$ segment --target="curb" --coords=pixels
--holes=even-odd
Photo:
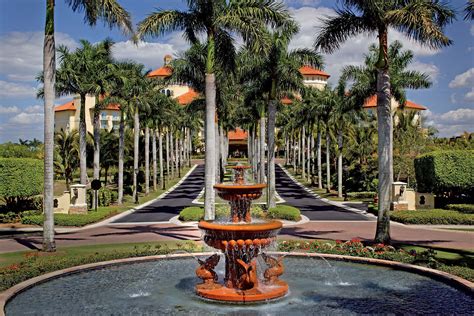
[[[156,198],[116,215],[99,222],[78,228],[55,228],[55,233],[70,233],[103,226],[111,223],[116,220],[126,216],[151,204],[164,198],[173,191],[187,179],[192,172],[196,169],[198,165],[196,163],[177,183],[166,191],[161,194]],[[21,228],[17,229],[0,229],[1,232],[26,232],[24,233],[33,232],[42,232],[42,228],[24,228],[24,230]]]
[[[316,198],[326,203],[345,209],[345,210],[360,214],[365,216],[370,219],[375,219],[378,218],[374,215],[365,211],[360,210],[355,208],[349,207],[341,203],[329,200],[325,198],[321,198],[320,196],[294,178],[285,167],[280,164],[277,165],[285,172],[285,173],[289,178],[304,190],[311,195]]]
[[[52,272],[29,279],[14,286],[0,293],[0,316],[4,316],[6,303],[20,293],[32,287],[50,280],[84,271],[93,270],[109,266],[140,262],[145,262],[163,259],[183,258],[201,256],[208,256],[216,253],[214,252],[199,252],[201,253],[172,254],[120,259],[87,264],[68,268]],[[469,281],[445,272],[424,267],[393,261],[369,258],[330,254],[309,253],[295,252],[268,252],[268,253],[286,256],[320,258],[324,260],[329,259],[339,261],[353,262],[361,264],[369,264],[388,267],[397,270],[402,270],[427,276],[459,289],[470,295],[474,295],[474,283]]]

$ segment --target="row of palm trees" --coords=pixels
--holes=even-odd
[[[205,97],[205,137],[206,141],[205,200],[205,219],[214,219],[214,185],[218,168],[216,138],[216,117],[219,121],[223,116],[216,116],[216,104],[226,104],[228,94],[222,92],[245,76],[231,76],[244,65],[238,64],[234,36],[241,36],[245,47],[256,60],[257,64],[264,65],[269,58],[281,62],[274,68],[268,67],[268,81],[258,77],[251,81],[241,93],[235,93],[230,99],[253,100],[252,104],[258,105],[260,117],[264,116],[265,103],[268,107],[268,143],[271,147],[268,153],[269,200],[274,193],[274,161],[273,157],[275,112],[276,102],[283,94],[295,88],[292,83],[282,80],[280,88],[278,73],[283,67],[293,68],[292,63],[284,61],[291,55],[287,50],[287,43],[297,29],[288,11],[281,2],[272,0],[246,0],[242,1],[210,0],[205,1],[187,0],[188,11],[158,10],[139,23],[135,38],[141,39],[147,36],[159,36],[174,31],[182,31],[186,39],[193,45],[200,45],[205,53],[200,60],[204,68],[195,74],[204,79],[201,87]],[[437,1],[412,0],[402,1],[366,0],[362,1],[344,0],[336,16],[325,19],[315,42],[315,48],[326,53],[332,53],[347,39],[360,33],[377,34],[379,41],[376,68],[377,74],[376,85],[372,87],[377,93],[379,156],[379,214],[376,239],[381,242],[389,241],[389,216],[390,187],[393,179],[392,154],[392,119],[390,110],[391,84],[389,71],[391,64],[388,53],[388,34],[391,27],[399,30],[421,44],[434,48],[450,45],[451,41],[443,33],[444,27],[454,19],[454,11],[445,4]],[[55,250],[52,213],[53,205],[53,142],[55,79],[54,0],[46,0],[47,8],[45,31],[44,56],[45,144],[45,200],[44,250],[51,251]],[[111,27],[117,26],[129,35],[133,32],[129,14],[114,0],[67,1],[74,11],[85,12],[85,21],[94,26],[98,20],[103,20]],[[142,88],[139,84],[125,98],[135,118],[135,128],[139,123],[138,107],[141,103],[138,91]],[[313,51],[300,55],[306,63],[321,66],[322,62],[317,53]],[[252,81],[262,83],[262,89],[251,98],[247,92],[253,88]],[[264,120],[261,120],[261,138],[265,133]],[[131,72],[138,75],[141,71],[136,66]],[[263,161],[261,153],[264,147],[260,144],[260,165]],[[247,120],[247,124],[256,125],[252,120]],[[258,56],[267,56],[262,60],[258,62]],[[228,74],[231,78],[219,81]],[[264,167],[260,166],[261,177]]]

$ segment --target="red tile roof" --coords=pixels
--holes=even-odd
[[[163,66],[163,67],[156,69],[150,72],[147,76],[148,77],[167,77],[171,75],[172,73],[172,69],[168,66]]]
[[[189,90],[189,91],[181,95],[176,98],[177,102],[182,105],[186,105],[190,103],[199,96],[199,93],[192,89]]]
[[[55,107],[55,112],[66,111],[75,111],[76,109],[75,105],[74,104],[74,100],[72,100],[62,105]]]
[[[105,109],[108,110],[113,110],[118,111],[120,110],[120,106],[119,104],[111,103],[107,105]]]
[[[377,95],[373,95],[367,99],[366,100],[363,106],[365,108],[369,108],[376,107],[377,105]],[[405,108],[420,110],[427,110],[427,108],[426,107],[415,103],[411,101],[407,100],[405,106]]]
[[[292,100],[287,97],[283,97],[280,101],[282,104],[287,105],[292,104],[293,102]]]
[[[246,140],[248,136],[246,131],[243,130],[239,128],[234,129],[236,130],[230,131],[228,133],[228,139],[234,141]]]
[[[322,71],[309,66],[302,66],[299,70],[302,75],[317,75],[322,76],[328,78],[331,76],[323,71]]]

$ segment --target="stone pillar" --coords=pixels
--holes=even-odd
[[[403,182],[393,182],[392,185],[392,198],[391,209],[396,211],[397,210],[408,210],[408,202],[406,199],[407,183]]]
[[[73,184],[75,185],[71,185],[70,190],[71,197],[70,201],[69,214],[87,214],[87,204],[86,195],[87,191],[86,189],[86,185],[78,184]]]

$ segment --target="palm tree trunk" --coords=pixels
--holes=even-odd
[[[292,135],[292,141],[293,151],[293,155],[292,159],[293,159],[292,163],[295,174],[296,176],[297,170],[297,144],[296,135]]]
[[[54,231],[54,167],[53,163],[54,159],[54,110],[55,88],[55,49],[54,26],[54,0],[48,0],[46,3],[46,17],[43,53],[44,89],[44,180],[43,203],[44,216],[43,229],[43,241],[42,250],[48,252],[54,252],[56,249]]]
[[[338,151],[339,149],[338,158],[338,197],[342,198],[342,158],[343,140],[342,129],[339,129],[338,132]]]
[[[253,134],[254,138],[253,140],[254,144],[254,170],[255,168],[254,177],[255,181],[258,181],[259,175],[259,166],[260,152],[259,145],[260,143],[258,139],[258,130],[257,132],[258,126],[258,121],[254,126],[254,130]]]
[[[175,164],[176,160],[174,156],[174,143],[173,134],[170,130],[169,137],[170,135],[170,157],[171,177],[174,178],[175,176]]]
[[[153,178],[153,190],[156,191],[157,189],[157,158],[156,139],[156,135],[157,131],[158,130],[154,129],[152,131],[152,158]]]
[[[170,174],[170,144],[169,146],[170,140],[170,135],[169,130],[167,127],[166,136],[166,164],[167,176],[169,180]]]
[[[222,125],[220,125],[219,128],[220,138],[219,136],[220,143],[221,161],[221,168],[222,180],[223,178],[226,162],[226,158],[225,143],[225,132]]]
[[[289,157],[289,144],[287,135],[285,133],[285,166],[288,165]]]
[[[159,148],[159,155],[160,175],[160,183],[163,190],[165,190],[165,183],[164,170],[163,151],[163,134],[161,131],[161,129],[158,130]]]
[[[88,184],[87,183],[87,164],[86,147],[87,149],[86,141],[87,131],[85,118],[86,108],[85,110],[86,105],[85,103],[86,95],[82,94],[80,97],[80,101],[81,105],[80,110],[79,136],[79,147],[80,169],[80,183],[84,185]]]
[[[322,159],[321,150],[322,148],[321,133],[319,125],[318,125],[317,144],[317,154],[318,174],[318,188],[321,189],[323,188],[322,183]]]
[[[123,182],[124,162],[124,150],[125,146],[124,141],[124,131],[125,127],[124,118],[124,114],[123,110],[121,110],[121,114],[119,126],[119,144],[118,165],[118,203],[120,206],[123,202]]]
[[[182,177],[181,176],[181,172],[180,167],[181,162],[179,140],[179,134],[178,134],[175,139],[175,151],[176,151],[175,155],[176,161],[175,160],[176,169],[178,174],[178,178]]]
[[[221,155],[220,140],[221,136],[219,132],[219,124],[218,121],[215,125],[215,139],[216,159],[216,164],[215,168],[216,174],[215,173],[216,179],[216,183],[222,182],[221,175]]]
[[[95,110],[94,112],[93,125],[94,146],[93,165],[93,178],[96,179],[100,179],[100,122],[99,111]],[[95,194],[92,194],[92,205],[94,208],[96,207],[98,202],[95,198]],[[98,98],[95,99],[98,100]]]
[[[276,207],[275,194],[276,190],[275,173],[275,132],[276,114],[277,100],[270,100],[268,110],[268,148],[267,171],[268,178],[267,193],[267,207],[268,209]]]
[[[326,173],[327,189],[327,193],[329,193],[331,188],[330,175],[330,137],[328,123],[326,123],[326,167]]]
[[[205,128],[205,206],[205,220],[215,220],[215,193],[214,193],[216,157],[215,143],[216,139],[215,130],[216,100],[216,91],[215,74],[213,73],[207,72],[205,78],[206,113]],[[208,59],[208,63],[214,62]],[[211,66],[207,67],[211,69]],[[213,42],[211,43],[213,47]]]
[[[135,109],[134,118],[134,160],[133,167],[134,165],[133,174],[133,193],[132,197],[134,202],[138,204],[138,186],[137,177],[139,169],[138,170],[139,148],[139,134],[140,130],[139,123],[139,117],[138,108],[136,105]]]
[[[259,149],[260,151],[259,156],[260,154],[259,163],[259,182],[264,184],[265,180],[265,117],[263,114],[260,119],[260,136],[259,134],[260,140]]]
[[[315,172],[315,164],[316,166],[315,159],[315,139],[312,131],[311,133],[311,149],[312,147],[311,156],[311,162],[312,160],[311,168],[311,172],[314,176]]]
[[[252,138],[251,132],[252,131],[248,130],[247,149],[247,156],[250,163],[252,162],[252,145],[251,136]]]
[[[307,145],[308,149],[307,154],[307,181],[310,182],[311,180],[311,151],[312,149],[310,139],[310,131],[308,131],[307,140]]]
[[[149,147],[150,133],[149,128],[147,125],[145,128],[145,175],[145,194],[148,195],[149,193],[149,181],[150,177],[149,151]]]
[[[305,158],[306,150],[306,141],[305,143],[306,135],[306,129],[303,125],[303,130],[301,133],[301,175],[303,179],[306,178],[305,166],[306,162]]]
[[[191,129],[189,129],[187,130],[188,136],[188,148],[187,146],[188,154],[188,165],[189,169],[191,167],[192,159],[192,136]]]
[[[378,135],[378,166],[379,170],[378,183],[378,214],[376,235],[375,238],[376,242],[385,243],[390,243],[390,221],[389,214],[391,198],[391,189],[393,178],[393,125],[391,113],[390,99],[390,79],[388,69],[382,69],[378,71],[377,84],[377,109]]]

